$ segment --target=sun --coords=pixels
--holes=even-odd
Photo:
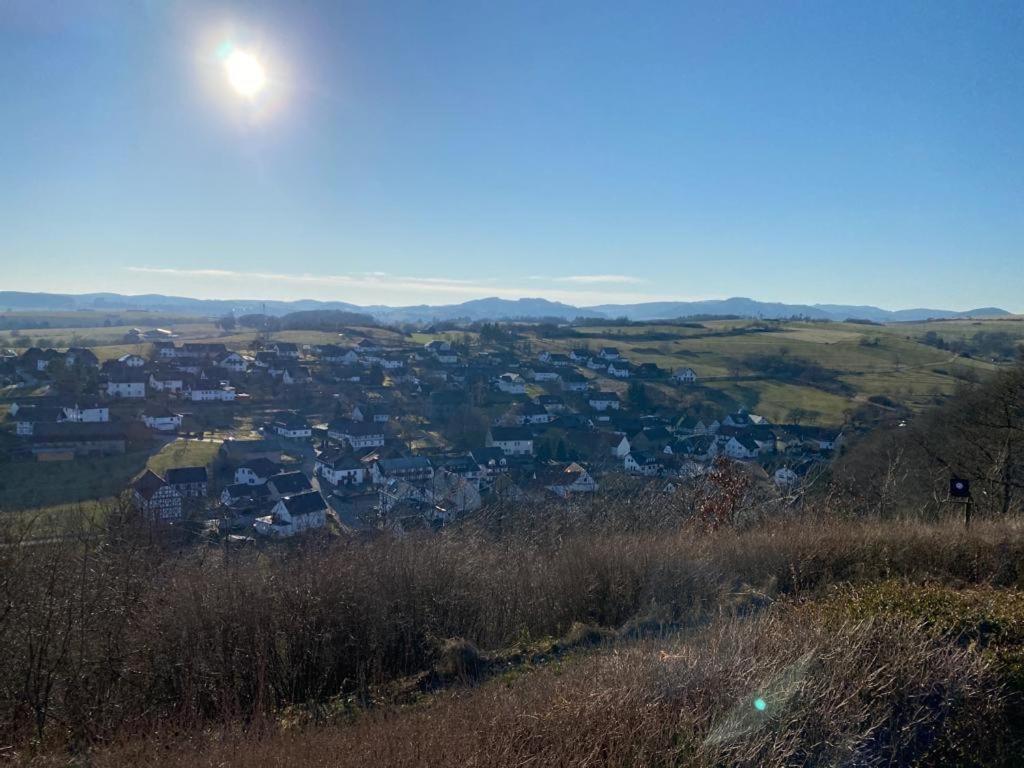
[[[256,57],[249,53],[235,49],[223,60],[228,81],[237,94],[248,99],[254,98],[265,88],[267,81],[266,74],[263,66]]]

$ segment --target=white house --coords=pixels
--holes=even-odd
[[[331,345],[321,348],[321,360],[326,363],[333,364],[342,364],[351,365],[357,363],[359,359],[355,351],[349,348],[344,348]]]
[[[609,441],[611,445],[610,451],[612,456],[622,459],[629,455],[631,450],[630,442],[626,436],[622,435],[620,439],[618,435],[613,435]],[[619,438],[617,442],[615,442],[615,438]]]
[[[84,405],[76,403],[74,406],[62,406],[64,420],[85,423],[90,423],[109,422],[109,407],[96,403]]]
[[[137,379],[134,377],[119,377],[116,379],[112,379],[107,383],[106,388],[107,396],[115,398],[131,398],[140,399],[146,397],[146,382],[145,378]]]
[[[327,504],[319,492],[314,490],[279,499],[268,516],[257,518],[254,522],[254,528],[259,534],[273,538],[286,538],[302,532],[322,528],[326,523]]]
[[[756,458],[759,454],[759,448],[756,441],[746,436],[732,436],[725,442],[724,449],[724,454],[730,458],[743,460]]]
[[[272,427],[275,433],[282,437],[290,439],[309,439],[312,435],[312,430],[310,425],[306,419],[296,413],[285,412],[277,414],[272,423]]]
[[[381,447],[385,444],[385,432],[383,427],[375,422],[363,423],[343,419],[330,422],[328,426],[328,436],[332,439],[345,442],[355,450],[366,448]]]
[[[143,423],[151,429],[168,432],[173,432],[180,428],[182,421],[182,415],[173,413],[165,406],[155,404],[151,404],[145,408],[141,416]]]
[[[267,458],[257,458],[249,461],[237,468],[234,475],[234,484],[259,485],[265,484],[269,478],[281,472],[281,465]]]
[[[619,410],[621,404],[619,396],[613,392],[593,392],[588,397],[588,403],[592,409],[599,411],[614,410]]]
[[[364,465],[352,455],[334,450],[336,451],[326,451],[317,456],[314,465],[314,474],[334,486],[362,485],[366,479],[366,471]]]
[[[621,361],[617,363],[613,362],[608,365],[607,372],[610,376],[617,378],[624,379],[631,377],[631,371],[630,366],[626,363]]]
[[[638,474],[644,476],[655,476],[660,472],[661,466],[658,460],[655,456],[651,456],[638,452],[631,452],[624,457],[623,464],[625,471],[634,474]]]
[[[497,389],[502,392],[508,394],[526,394],[526,384],[522,377],[514,373],[505,373],[498,377],[494,383]]]
[[[289,366],[283,371],[282,378],[283,383],[287,385],[311,383],[312,379],[308,366]]]
[[[602,347],[597,356],[606,361],[619,359],[620,354],[617,348],[613,347]]]
[[[579,493],[592,493],[597,491],[599,485],[585,468],[579,464],[574,462],[565,466],[555,465],[539,469],[535,474],[535,478],[546,490],[550,491],[563,498]]]
[[[188,394],[189,399],[194,402],[207,401],[218,401],[227,402],[234,401],[236,397],[236,393],[234,387],[222,386],[215,382],[205,382],[203,383],[198,383],[191,388]]]
[[[237,352],[230,352],[219,360],[218,366],[227,370],[238,373],[243,373],[247,371],[248,367],[248,362],[244,356]]]
[[[697,374],[692,368],[687,367],[676,370],[673,375],[674,381],[681,384],[693,384],[697,382]]]
[[[141,356],[134,354],[127,354],[118,358],[117,362],[128,368],[141,368],[145,366],[146,360]]]
[[[486,438],[485,447],[497,447],[507,456],[514,455],[533,455],[533,435],[528,429],[521,427],[496,427],[489,428]]]
[[[177,393],[183,392],[184,387],[184,381],[181,374],[174,374],[166,372],[154,372],[150,374],[149,383],[150,387],[155,391]]]

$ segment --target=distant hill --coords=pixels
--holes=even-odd
[[[614,319],[622,317],[639,321],[670,319],[695,316],[734,316],[771,319],[781,319],[800,316],[812,319],[840,321],[850,319],[890,322],[967,317],[999,317],[1011,315],[1006,310],[990,307],[963,312],[949,310],[917,308],[892,311],[870,306],[823,304],[806,305],[764,302],[742,297],[717,300],[686,302],[671,301],[577,307],[540,298],[524,298],[513,300],[491,297],[451,305],[391,307],[384,305],[360,306],[346,302],[305,300],[289,301],[235,300],[212,300],[154,294],[124,295],[114,293],[62,294],[0,291],[0,311],[60,311],[83,310],[106,311],[143,310],[212,316],[234,313],[239,315],[263,313],[278,316],[294,312],[331,310],[369,315],[382,322],[426,322],[459,320],[540,319],[544,318],[570,320],[581,317]]]

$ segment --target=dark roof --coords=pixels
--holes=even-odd
[[[372,435],[383,435],[384,431],[383,427],[372,422],[358,422],[345,419],[340,419],[329,422],[327,430],[345,435],[359,436]]]
[[[593,392],[588,397],[588,401],[599,401],[618,402],[620,399],[617,393],[613,392]]]
[[[234,499],[251,498],[256,499],[263,498],[269,495],[269,490],[265,484],[257,485],[252,485],[244,483],[228,485],[225,489],[229,496]]]
[[[439,468],[455,473],[476,472],[479,468],[475,459],[470,455],[459,456],[444,458],[438,464]]]
[[[60,419],[62,412],[61,407],[51,406],[27,405],[18,408],[18,412],[16,416],[8,416],[11,420],[19,422],[46,423],[55,423]]]
[[[378,462],[378,466],[381,472],[385,474],[394,471],[419,470],[425,470],[431,468],[432,464],[428,458],[424,456],[413,456],[388,459],[382,459]]]
[[[292,471],[290,472],[283,472],[273,476],[268,479],[268,483],[272,483],[278,495],[285,496],[291,495],[303,492],[308,490],[312,487],[309,480],[303,472],[299,471]]]
[[[503,452],[497,447],[474,448],[470,455],[475,462],[479,465],[486,465],[491,462],[499,463],[506,458]]]
[[[314,489],[306,492],[288,496],[282,499],[282,501],[290,515],[294,516],[314,513],[323,510],[327,510],[327,505],[320,493]]]
[[[37,424],[33,430],[33,439],[37,442],[80,442],[124,440],[125,436],[122,426],[116,423],[106,422],[61,422]]]
[[[497,442],[518,441],[531,441],[533,438],[532,432],[528,429],[519,427],[492,427],[490,430],[492,440]]]
[[[306,418],[296,413],[283,412],[276,415],[273,421],[274,426],[279,426],[291,430],[295,430],[308,429],[310,426]]]
[[[151,470],[147,469],[143,474],[132,483],[132,487],[140,496],[148,501],[159,490],[168,484]]]
[[[249,468],[256,476],[267,478],[280,472],[281,465],[267,458],[260,457],[245,462],[238,468]]]
[[[192,483],[204,483],[208,481],[208,474],[205,466],[194,466],[192,467],[183,467],[168,469],[165,475],[167,483],[173,485]]]

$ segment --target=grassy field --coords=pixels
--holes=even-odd
[[[172,467],[206,465],[213,463],[220,445],[219,441],[190,441],[178,440],[161,447],[155,454],[148,451],[135,451],[115,456],[87,456],[68,462],[11,462],[0,464],[0,512],[28,510],[34,513],[54,514],[108,500],[124,491],[135,477],[147,467],[160,475]]]
[[[953,332],[966,336],[982,331],[1010,333],[1024,342],[1024,324],[1015,319],[879,326],[850,323],[793,322],[761,324],[750,321],[705,321],[700,328],[660,325],[623,327],[605,326],[579,328],[582,338],[530,339],[536,348],[564,352],[576,347],[598,348],[612,345],[633,363],[653,363],[666,370],[692,366],[705,386],[719,390],[743,406],[774,420],[784,420],[792,410],[805,410],[807,423],[842,424],[845,412],[857,406],[873,395],[887,395],[913,409],[920,409],[953,392],[963,377],[983,377],[999,368],[995,363],[962,357],[920,342],[925,333],[934,330],[952,338]],[[850,391],[843,394],[794,381],[768,377],[744,380],[765,373],[758,365],[764,355],[811,362],[825,369]],[[602,375],[602,386],[609,386],[612,380]]]

